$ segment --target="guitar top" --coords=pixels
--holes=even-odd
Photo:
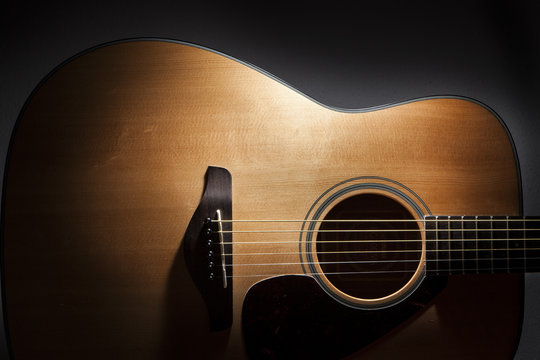
[[[160,41],[130,41],[103,46],[70,60],[50,75],[33,93],[19,119],[10,146],[3,200],[3,261],[6,321],[11,353],[15,359],[292,358],[310,357],[376,359],[384,358],[511,359],[521,330],[523,271],[538,271],[538,220],[520,218],[521,200],[519,171],[511,138],[500,119],[486,107],[467,99],[434,97],[362,111],[346,111],[323,106],[263,72],[224,55],[189,44]]]

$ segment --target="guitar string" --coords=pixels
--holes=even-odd
[[[227,278],[241,278],[264,277],[271,277],[289,275],[315,276],[342,275],[362,275],[385,274],[394,273],[398,274],[407,273],[413,273],[417,271],[416,269],[412,270],[392,270],[370,271],[353,271],[331,272],[326,272],[320,273],[316,272],[298,273],[293,273],[283,274],[279,273],[261,274],[227,275]],[[427,275],[433,274],[442,275],[453,273],[459,274],[460,273],[465,273],[484,274],[495,273],[495,271],[502,271],[502,273],[510,273],[510,271],[524,271],[531,270],[527,267],[514,266],[510,267],[499,267],[488,270],[484,270],[471,268],[461,269],[424,269]],[[540,265],[534,268],[540,271]]]
[[[449,242],[447,243],[458,242],[468,243],[475,242],[499,242],[534,241],[540,241],[540,238],[480,238],[464,239],[451,238],[447,239],[429,239],[425,240],[428,243],[439,243]],[[332,243],[334,244],[351,243],[401,243],[420,242],[424,240],[419,239],[358,239],[354,240],[316,240],[312,243]],[[274,241],[227,241],[222,243],[225,245],[248,245],[256,244],[260,245],[273,244],[299,244],[299,240],[278,240]]]
[[[341,261],[305,262],[295,262],[273,263],[256,263],[252,264],[248,263],[232,264],[226,264],[227,267],[254,266],[282,266],[305,265],[318,265],[316,264],[325,265],[352,264],[361,264],[400,263],[419,263],[420,259],[402,259],[400,260],[363,260]],[[423,261],[426,262],[435,263],[473,261],[489,261],[493,260],[497,261],[499,260],[503,261],[512,260],[510,261],[519,260],[540,260],[540,257],[529,257],[511,258],[489,257],[487,258],[459,258],[437,259],[427,259]]]
[[[422,249],[405,249],[403,250],[358,250],[346,251],[348,250],[340,251],[317,251],[317,255],[342,254],[361,254],[392,253],[415,253],[422,252]],[[477,252],[494,251],[492,252],[500,251],[539,251],[540,247],[538,248],[503,248],[489,249],[485,248],[475,249],[432,249],[434,250],[426,249],[426,251],[431,253],[458,252]],[[281,252],[249,253],[225,253],[225,256],[257,256],[280,255],[300,255],[305,253],[299,251],[294,252]]]
[[[449,228],[443,229],[339,229],[307,230],[290,229],[270,230],[233,230],[213,231],[216,233],[228,234],[249,233],[316,233],[363,233],[367,232],[371,233],[378,232],[417,232],[421,231],[430,232],[453,232],[462,231],[473,232],[510,231],[516,232],[517,231],[525,232],[523,231],[540,231],[540,228],[473,228],[475,229],[467,228],[463,229]]]
[[[241,223],[252,222],[256,223],[263,222],[283,222],[288,223],[307,222],[311,223],[315,222],[320,223],[339,223],[348,222],[359,223],[382,222],[388,223],[397,222],[424,222],[424,229],[336,229],[300,230],[296,229],[264,230],[230,230],[220,231],[224,234],[232,234],[247,233],[251,234],[272,233],[339,233],[382,232],[412,232],[421,231],[442,233],[447,232],[467,231],[468,232],[498,232],[502,231],[509,232],[540,231],[538,228],[508,228],[509,222],[518,222],[522,223],[527,222],[540,221],[537,219],[529,219],[525,218],[513,219],[508,218],[504,219],[492,219],[494,218],[484,219],[475,217],[468,219],[461,218],[457,219],[426,219],[422,220],[416,219],[395,219],[391,220],[383,219],[355,219],[327,220],[323,219],[319,220],[273,220],[267,219],[245,220],[240,219],[222,220],[220,221],[230,223],[237,222]],[[463,222],[507,222],[507,228],[482,228],[478,229],[478,227],[472,228],[451,228],[449,225],[448,228],[429,229],[425,229],[425,222],[438,222],[441,224],[459,223],[463,225]],[[212,222],[218,222],[218,220],[212,220]],[[528,240],[537,240],[533,238]]]
[[[478,218],[474,216],[471,216],[465,219],[460,216],[456,216],[452,219],[445,218],[413,219],[310,219],[312,220],[304,219],[229,219],[227,220],[222,218],[221,223],[253,223],[276,222],[290,223],[293,222],[307,223],[320,222],[397,222],[453,222],[473,222],[477,221],[484,222],[491,222],[489,221],[498,222],[540,222],[540,218],[494,218]],[[211,218],[211,222],[216,223],[220,221]]]
[[[227,275],[228,278],[238,278],[261,277],[270,277],[286,275],[320,275],[318,276],[325,275],[349,275],[372,274],[395,273],[413,273],[417,270],[411,270],[407,271],[403,270],[390,271],[366,271],[358,272],[360,271],[339,272],[317,273],[316,272],[310,273],[303,273],[281,274],[276,273],[274,274],[255,274],[233,275]]]

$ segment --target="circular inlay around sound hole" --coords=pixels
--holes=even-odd
[[[317,257],[322,270],[329,281],[342,292],[356,298],[367,299],[377,299],[393,294],[405,286],[418,268],[422,252],[421,232],[415,219],[405,207],[394,199],[378,194],[360,194],[348,198],[340,202],[328,212],[324,220],[333,220],[322,222],[316,238]],[[352,222],[335,220],[361,220]]]

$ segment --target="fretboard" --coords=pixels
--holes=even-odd
[[[492,216],[426,216],[425,220],[427,256],[426,270],[428,275],[498,273],[511,273],[536,272],[540,271],[540,217]]]

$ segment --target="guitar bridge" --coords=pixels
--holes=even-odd
[[[209,315],[211,331],[217,331],[229,328],[232,324],[232,266],[227,266],[232,264],[232,222],[223,222],[223,219],[232,219],[232,183],[230,174],[225,168],[209,167],[206,174],[205,189],[200,202],[188,226],[182,243],[184,247],[184,255],[189,272],[205,302]]]

